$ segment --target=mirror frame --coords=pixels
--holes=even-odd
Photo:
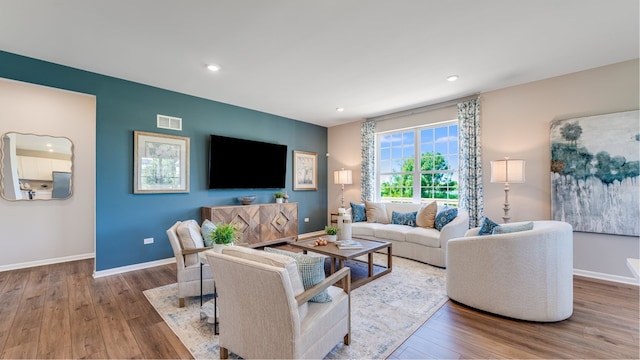
[[[0,139],[0,197],[5,200],[18,202],[40,200],[38,201],[60,200],[64,200],[68,199],[72,196],[74,191],[73,180],[75,171],[74,170],[74,162],[75,158],[74,153],[74,143],[70,138],[62,136],[57,136],[28,133],[24,133],[13,131],[5,132]],[[6,140],[10,134],[29,136],[33,136],[61,140],[65,140],[69,142],[69,149],[70,153],[69,160],[71,162],[70,167],[69,192],[67,197],[61,198],[48,198],[44,199],[40,198],[31,199],[25,198],[15,199],[7,198],[5,195],[5,190],[6,186],[5,181],[5,158],[7,155],[5,152]],[[53,186],[51,186],[51,191],[53,191]],[[16,180],[20,180],[17,177]],[[19,189],[22,191],[25,189]]]

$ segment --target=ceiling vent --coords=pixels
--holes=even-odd
[[[173,130],[182,131],[182,118],[173,117],[164,115],[157,114],[157,127],[160,128]]]

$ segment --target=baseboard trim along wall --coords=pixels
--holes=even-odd
[[[136,264],[120,267],[104,270],[94,272],[93,277],[98,278],[122,273],[154,267],[168,264],[175,263],[175,256],[170,258],[163,259],[142,263]]]
[[[596,272],[588,271],[586,270],[574,269],[574,275],[579,276],[597,279],[606,281],[622,283],[631,285],[640,286],[640,281],[632,277],[627,277]]]
[[[5,271],[14,270],[33,267],[53,264],[93,258],[95,257],[95,253],[87,253],[85,254],[81,254],[63,257],[47,259],[20,263],[6,265],[0,266],[0,272]]]

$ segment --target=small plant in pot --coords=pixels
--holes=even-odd
[[[276,203],[282,203],[284,199],[284,195],[286,195],[282,192],[275,192],[274,197],[275,195]]]
[[[215,230],[212,230],[209,237],[213,241],[213,245],[214,251],[219,252],[226,246],[231,246],[238,236],[236,228],[233,224],[221,224],[216,226]]]
[[[326,237],[329,242],[335,242],[337,239],[337,233],[338,233],[340,229],[338,227],[332,226],[325,226],[325,233],[327,234]]]

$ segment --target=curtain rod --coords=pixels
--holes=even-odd
[[[468,96],[443,102],[435,104],[428,105],[420,107],[387,114],[369,118],[365,119],[368,121],[380,121],[392,119],[400,117],[408,116],[440,109],[454,105],[456,105],[461,102],[470,100],[479,96],[479,94],[474,94],[469,96]]]

